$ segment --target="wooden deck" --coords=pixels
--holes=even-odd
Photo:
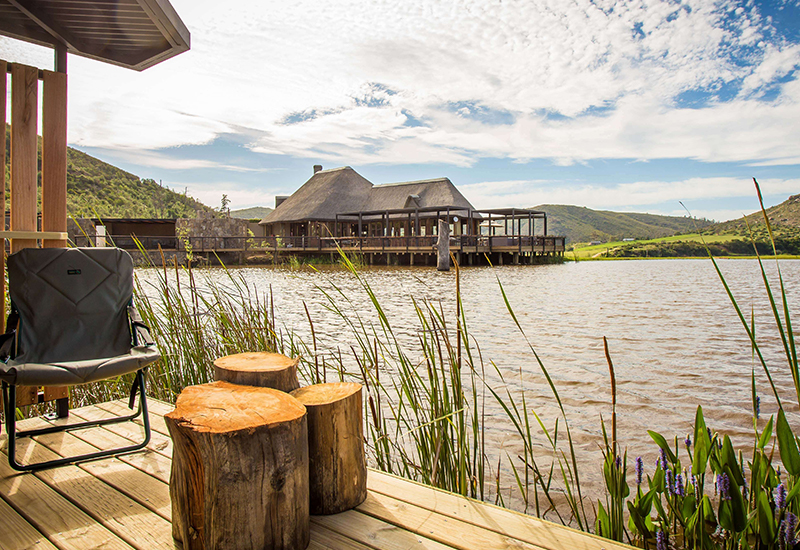
[[[162,416],[173,408],[169,404],[153,400],[151,404],[152,441],[146,451],[38,472],[21,474],[10,469],[4,454],[0,454],[0,550],[45,549],[172,549],[182,547],[171,537],[169,483],[172,445]],[[370,469],[368,477],[368,498],[357,509],[331,516],[311,516],[311,549],[444,550],[454,548],[469,550],[514,549],[582,550],[621,549],[630,547],[521,514],[431,488]],[[38,436],[35,441],[18,439],[18,458],[26,460],[41,460],[120,445],[141,437],[142,430],[128,422],[73,432]],[[73,410],[70,417],[71,422],[107,417],[126,408],[122,400]],[[44,425],[46,421],[34,418],[20,423],[20,430]],[[5,433],[0,444],[5,452]]]

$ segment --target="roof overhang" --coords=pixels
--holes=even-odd
[[[140,71],[188,50],[190,46],[190,33],[168,0],[0,0],[0,34],[13,38],[48,47],[65,47],[69,53]]]

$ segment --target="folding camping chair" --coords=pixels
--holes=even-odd
[[[0,337],[0,370],[10,466],[18,471],[29,471],[134,451],[145,447],[151,438],[145,391],[146,367],[160,357],[132,302],[133,284],[133,264],[128,252],[114,248],[27,248],[9,256],[7,261],[11,307],[6,334]],[[136,371],[130,394],[129,408],[133,409],[136,393],[140,395],[138,411],[126,416],[17,432],[15,416],[17,386],[59,386],[83,384],[116,377]],[[15,454],[15,439],[67,430],[71,430],[136,419],[141,413],[146,437],[141,444],[26,465],[18,464]]]

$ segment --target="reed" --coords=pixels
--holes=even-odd
[[[550,424],[530,406],[533,401],[523,386],[514,392],[506,382],[508,374],[482,356],[479,344],[471,335],[461,299],[459,266],[455,263],[455,313],[436,302],[412,301],[417,320],[415,344],[404,344],[368,281],[359,273],[359,259],[340,254],[340,261],[372,304],[372,315],[361,315],[348,294],[330,279],[318,289],[327,313],[338,320],[350,343],[348,349],[328,349],[318,341],[314,320],[306,308],[310,336],[305,338],[279,324],[271,294],[249,284],[238,270],[225,271],[224,281],[211,282],[189,264],[158,268],[156,280],[145,285],[137,281],[136,294],[142,317],[151,326],[163,359],[150,369],[150,394],[171,402],[184,387],[212,380],[214,359],[237,352],[265,350],[301,357],[298,374],[307,384],[331,379],[360,381],[364,386],[368,458],[375,467],[460,494],[505,505],[504,476],[513,475],[513,496],[527,512],[543,517],[552,515],[560,522],[646,548],[789,548],[795,541],[795,528],[800,509],[800,452],[751,320],[746,318],[710,251],[710,258],[749,338],[751,355],[766,375],[779,410],[777,417],[759,421],[759,398],[752,372],[753,442],[751,449],[735,450],[730,439],[707,428],[702,409],[698,406],[691,434],[682,443],[677,436],[670,441],[654,430],[649,432],[662,457],[654,472],[646,474],[640,457],[628,473],[628,450],[617,440],[615,375],[608,346],[604,343],[611,381],[611,437],[601,416],[604,494],[588,512],[570,425],[558,389],[519,321],[499,279],[497,284],[508,314],[529,349],[531,361],[545,379],[560,414]],[[795,394],[800,400],[800,372],[785,287],[777,264],[778,288],[772,288],[755,244],[761,276],[795,387]],[[486,446],[486,405],[494,402],[500,407],[522,453],[516,456]],[[126,379],[78,388],[73,395],[79,404],[87,404],[124,396],[129,386]],[[550,451],[546,466],[537,447],[543,440]],[[500,379],[499,385],[488,382],[487,368]],[[765,224],[772,239],[771,227],[765,213]],[[780,461],[773,454],[777,445]]]

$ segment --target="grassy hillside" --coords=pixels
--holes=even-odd
[[[234,218],[247,219],[258,219],[259,221],[268,215],[273,209],[266,207],[252,207],[247,209],[234,210],[230,211],[230,216]]]
[[[750,256],[754,254],[754,250],[747,224],[750,224],[759,254],[766,255],[773,253],[772,244],[769,239],[763,215],[760,211],[747,216],[747,222],[742,218],[707,226],[701,233],[680,234],[669,237],[631,242],[608,242],[601,245],[577,247],[572,253],[576,259],[627,257],[707,257],[706,244],[714,256]],[[774,233],[777,254],[795,256],[800,255],[800,194],[789,197],[786,201],[766,210]]]
[[[711,225],[708,220],[685,217],[667,216],[648,214],[605,211],[594,210],[584,207],[565,205],[541,205],[532,208],[545,211],[548,216],[548,234],[565,235],[568,243],[599,241],[603,242],[620,241],[627,238],[637,239],[650,239],[669,236],[679,233],[686,233]]]
[[[73,217],[95,217],[171,218],[182,217],[194,217],[197,209],[208,210],[206,206],[190,197],[161,186],[152,179],[142,179],[73,148],[68,148],[67,161],[67,204],[68,214]],[[9,127],[7,126],[6,176],[7,198],[10,184],[10,144]],[[39,165],[41,179],[41,140],[40,138]]]
[[[771,225],[777,236],[790,237],[800,237],[800,194],[791,196],[785,201],[766,210]],[[759,211],[737,219],[712,225],[707,228],[703,233],[719,235],[727,234],[744,236],[748,235],[747,223],[749,223],[755,235],[759,238],[766,238],[766,226],[764,220],[763,213]]]

